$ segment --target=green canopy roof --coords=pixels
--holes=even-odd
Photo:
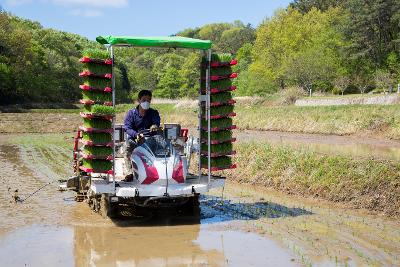
[[[177,36],[169,37],[146,37],[124,36],[112,36],[99,36],[95,39],[101,44],[120,45],[129,45],[141,47],[156,47],[179,48],[186,48],[199,49],[206,50],[211,48],[212,43],[208,40],[202,40],[196,39]]]

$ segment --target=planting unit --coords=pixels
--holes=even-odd
[[[115,115],[115,111],[112,93],[112,61],[107,51],[97,50],[87,50],[83,52],[83,57],[79,60],[83,65],[83,71],[79,74],[85,81],[79,86],[82,89],[83,97],[80,101],[84,106],[80,115],[83,119],[83,124],[80,128],[80,139],[83,146],[80,150],[81,161],[75,165],[81,170],[86,173],[98,173],[113,174],[114,146],[112,141],[113,125]]]
[[[164,208],[195,212],[199,210],[199,195],[207,192],[213,188],[224,187],[225,178],[211,175],[212,171],[234,168],[231,157],[234,153],[232,143],[236,140],[232,135],[235,102],[232,98],[232,91],[236,89],[231,80],[237,76],[230,68],[237,63],[228,55],[212,55],[210,41],[179,37],[164,37],[98,36],[97,41],[107,46],[107,50],[86,50],[80,61],[83,67],[80,75],[83,81],[79,87],[82,89],[82,97],[80,101],[84,106],[80,115],[84,121],[76,135],[74,150],[75,176],[69,178],[64,187],[77,192],[77,201],[87,201],[93,210],[109,217],[125,214],[127,209],[132,216],[141,218]],[[165,124],[157,130],[145,129],[139,132],[144,135],[144,142],[136,145],[130,159],[124,160],[126,135],[124,127],[115,123],[115,100],[114,47],[148,47],[200,49],[205,57],[199,70],[202,76],[199,103],[199,139],[188,135],[188,130],[175,123]],[[189,173],[189,167],[193,156],[198,156],[198,173]],[[127,173],[126,164],[130,164],[133,170],[133,177]]]
[[[236,116],[234,110],[235,100],[233,100],[232,93],[236,89],[231,80],[236,78],[237,74],[232,71],[232,66],[237,64],[237,60],[233,59],[230,54],[212,54],[207,57],[203,58],[202,65],[202,83],[201,90],[202,108],[200,125],[201,131],[201,157],[200,159],[201,167],[210,171],[217,171],[236,168],[236,164],[232,163],[232,157],[235,153],[231,144],[237,140],[232,135],[232,130],[236,128],[232,121],[232,117]],[[208,68],[211,71],[207,72]]]

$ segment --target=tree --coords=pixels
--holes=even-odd
[[[282,89],[288,85],[301,86],[309,91],[313,83],[322,81],[329,82],[335,77],[336,70],[340,68],[344,60],[343,56],[340,52],[345,42],[343,34],[338,29],[337,25],[344,23],[339,9],[331,9],[324,13],[314,8],[310,12],[303,14],[296,10],[290,8],[287,10],[282,10],[275,14],[272,18],[267,20],[261,25],[257,31],[257,37],[253,49],[253,56],[254,60],[252,65],[263,66],[252,69],[255,71],[266,69],[275,83]]]
[[[351,41],[349,48],[349,54],[354,58],[359,58],[366,59],[371,58],[376,68],[383,67],[389,53],[397,48],[400,36],[400,30],[399,26],[400,22],[400,1],[396,0],[352,0],[345,3],[344,7],[349,15],[349,19],[345,29],[347,36]]]
[[[346,1],[344,0],[294,0],[291,4],[290,2],[290,7],[295,9],[299,11],[304,14],[304,13],[308,13],[312,8],[316,8],[322,11],[325,11],[331,7],[335,7],[340,6]]]
[[[244,44],[249,43],[253,43],[255,39],[255,29],[249,24],[246,26],[236,27],[223,31],[218,45],[217,50],[228,53],[235,54]]]
[[[173,68],[175,67],[171,67],[167,69],[165,73],[163,73],[157,85],[157,89],[155,91],[155,96],[159,96],[160,97],[173,99],[178,98],[180,94],[180,90],[182,82],[182,79],[178,70],[179,69]]]
[[[375,72],[375,82],[378,89],[383,89],[385,93],[387,88],[390,93],[394,81],[392,75],[388,71],[380,69]]]
[[[351,81],[349,77],[345,75],[338,77],[334,80],[334,84],[336,88],[338,88],[341,92],[341,93],[343,96],[346,89],[347,89],[350,84]]]

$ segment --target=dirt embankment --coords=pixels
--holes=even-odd
[[[370,96],[346,97],[338,98],[340,97],[322,98],[304,98],[296,100],[295,105],[298,106],[330,106],[353,105],[385,105],[400,104],[400,95],[396,94],[391,95],[386,95]]]

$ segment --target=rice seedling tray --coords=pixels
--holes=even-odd
[[[92,128],[83,126],[79,126],[79,129],[84,132],[91,133],[112,133],[113,131],[113,130],[111,127],[110,129],[104,128]]]
[[[94,58],[101,59],[105,60],[110,58],[108,51],[101,49],[93,49],[89,48],[82,51],[82,55],[83,57]]]
[[[232,79],[237,78],[238,74],[236,73],[232,73],[228,75],[214,75],[210,76],[210,80],[213,81],[217,81],[221,80]],[[205,80],[205,77],[202,78]]]
[[[80,112],[80,116],[83,118],[90,119],[102,119],[113,120],[111,119],[115,116],[113,115],[108,115],[92,113],[88,113]]]
[[[210,153],[210,157],[213,158],[221,157],[222,156],[226,156],[235,155],[236,153],[236,151],[230,151],[228,152],[220,152]],[[206,151],[202,151],[201,154],[203,156],[207,156],[208,154],[208,152]]]
[[[224,127],[228,127],[233,125],[233,121],[232,118],[220,118],[222,119],[214,120],[210,120],[210,124],[211,128],[218,127],[222,128]],[[204,118],[201,122],[201,123],[203,126],[207,126],[208,124],[208,123]],[[214,138],[212,139],[216,139],[218,138]],[[224,139],[226,139],[225,137]]]
[[[91,140],[85,140],[81,139],[80,141],[83,145],[88,146],[104,146],[111,147],[113,146],[113,142],[95,142]]]
[[[84,152],[82,152],[79,154],[83,157],[82,158],[89,160],[97,159],[111,161],[113,160],[113,156],[112,155],[104,156],[97,156],[92,154],[88,154]]]
[[[81,89],[87,91],[98,91],[110,93],[112,92],[112,88],[111,87],[99,88],[92,87],[88,85],[83,84],[79,86],[80,88]]]
[[[231,130],[224,130],[226,131],[210,132],[210,139],[213,140],[229,140],[233,138],[233,134]],[[207,140],[208,136],[208,132],[206,131],[201,131],[201,133],[202,139]]]
[[[79,61],[82,63],[91,63],[107,65],[112,65],[112,59],[108,58],[110,59],[89,58],[91,57],[82,57]]]
[[[90,171],[87,172],[104,173],[106,173],[113,170],[112,169],[113,164],[111,161],[107,160],[93,159],[94,160],[87,159],[83,159],[83,163],[81,167],[85,168]]]
[[[235,138],[229,138],[231,139],[221,140],[210,140],[211,145],[213,145],[225,143],[231,143],[236,142],[237,139]],[[206,139],[202,139],[201,143],[203,144],[207,144],[208,142],[208,140]]]
[[[88,71],[83,71],[78,75],[81,77],[88,77],[101,78],[110,79],[112,78],[112,74],[110,73],[98,74]]]
[[[234,100],[227,100],[229,101],[219,102],[211,102],[210,105],[212,107],[216,107],[228,105],[233,105],[237,102]]]
[[[223,114],[209,116],[211,117],[209,118],[213,120],[218,119],[231,117],[235,117],[236,115],[237,114],[233,112],[228,114]],[[203,119],[207,118],[205,117],[207,116],[203,116]]]
[[[232,105],[221,105],[223,106],[219,106],[211,107],[210,110],[210,114],[211,116],[216,115],[220,115],[229,114],[233,112],[234,112],[234,106]],[[204,104],[202,107],[203,112],[205,113],[206,110]]]
[[[210,91],[211,94],[216,94],[225,92],[229,92],[234,91],[238,88],[235,86],[230,86],[227,88],[222,88],[222,89],[215,87],[216,88],[211,88]],[[201,92],[202,94],[206,94],[206,89],[202,89]]]
[[[237,128],[237,126],[235,125],[231,125],[233,126],[221,127],[211,127],[210,132],[215,132],[229,130],[233,130]],[[208,128],[203,126],[202,129],[204,131],[208,131]]]
[[[85,100],[91,100],[97,102],[112,102],[112,94],[98,91],[83,91],[82,94],[82,99]]]
[[[78,168],[84,172],[89,173],[97,173],[108,174],[113,175],[113,170],[110,170],[100,171],[90,168],[82,166],[81,166]]]
[[[79,103],[86,105],[93,105],[98,104],[106,106],[112,106],[113,104],[112,102],[106,101],[105,102],[101,101],[97,101],[85,99],[82,99],[78,101],[81,102]]]
[[[210,64],[212,68],[224,67],[237,65],[238,61],[236,59],[232,59],[232,60],[225,62],[211,61]]]
[[[229,169],[233,169],[237,168],[237,165],[235,164],[231,164],[231,165],[223,167],[212,167],[211,166],[210,171],[220,171]],[[203,170],[204,169],[208,169],[208,166],[206,165],[202,165]]]

